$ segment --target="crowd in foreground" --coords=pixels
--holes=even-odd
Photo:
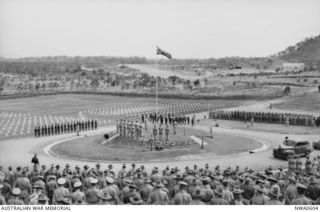
[[[148,172],[143,165],[138,167],[133,163],[130,168],[123,164],[119,172],[115,173],[114,168],[111,163],[104,171],[99,163],[91,168],[86,164],[82,169],[78,166],[72,168],[67,164],[62,168],[58,165],[51,164],[48,168],[44,165],[39,166],[39,160],[35,157],[31,160],[34,164],[33,168],[25,167],[10,167],[6,170],[0,169],[0,204],[17,205],[49,204],[58,205],[82,204],[97,205],[166,205],[170,204],[177,205],[280,205],[284,204],[295,205],[320,205],[320,170],[319,166],[320,158],[314,158],[311,169],[307,171],[301,168],[285,170],[281,168],[275,170],[269,167],[262,171],[257,172],[247,168],[242,170],[238,167],[222,169],[218,166],[211,168],[208,163],[204,167],[192,166],[180,171],[178,167],[167,167],[161,171],[157,166]]]

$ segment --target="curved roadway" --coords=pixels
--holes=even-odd
[[[259,152],[250,154],[249,152],[226,156],[214,156],[206,158],[191,158],[185,157],[185,160],[174,161],[170,162],[151,162],[153,163],[143,162],[146,167],[149,170],[156,166],[163,168],[168,165],[171,167],[176,166],[182,169],[187,166],[193,166],[195,163],[202,167],[207,163],[209,163],[211,167],[218,165],[223,168],[230,166],[234,167],[238,165],[243,168],[247,166],[248,167],[256,170],[260,170],[270,166],[276,167],[287,166],[287,162],[273,158],[272,153],[273,147],[277,147],[282,141],[285,135],[280,133],[256,131],[243,129],[215,128],[214,127],[213,132],[227,133],[244,137],[249,137],[265,144],[268,148]],[[87,164],[92,168],[97,162],[90,162],[73,160],[56,157],[48,154],[51,145],[64,141],[66,139],[76,138],[76,135],[68,135],[62,135],[39,138],[28,137],[26,138],[12,139],[0,141],[0,165],[6,166],[29,166],[34,153],[37,153],[41,164],[46,164],[47,166],[51,164],[59,164],[63,167],[67,162],[72,166],[78,165],[82,166]],[[298,135],[290,134],[291,139],[314,141],[312,140],[319,140],[319,134]],[[115,126],[110,126],[86,133],[88,136],[114,130]],[[208,125],[198,125],[197,128],[208,131]],[[115,170],[119,170],[121,162],[113,163]],[[108,161],[100,162],[103,169],[107,168]],[[320,151],[313,151],[311,156],[320,155]]]

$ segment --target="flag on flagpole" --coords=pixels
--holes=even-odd
[[[157,48],[157,55],[159,55],[159,54],[164,56],[170,59],[172,59],[172,55],[169,53],[163,50],[158,47]]]

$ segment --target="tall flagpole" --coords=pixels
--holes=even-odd
[[[158,74],[156,74],[156,111],[158,114]],[[159,73],[157,72],[158,66],[158,56],[157,55],[159,54],[156,53],[156,63],[155,61],[156,67],[156,73]]]

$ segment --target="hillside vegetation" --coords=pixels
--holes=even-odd
[[[320,35],[314,37],[308,38],[303,41],[297,43],[296,45],[287,47],[284,51],[278,53],[278,58],[285,61],[292,62],[303,62],[307,64],[308,65],[313,65],[320,64]]]

